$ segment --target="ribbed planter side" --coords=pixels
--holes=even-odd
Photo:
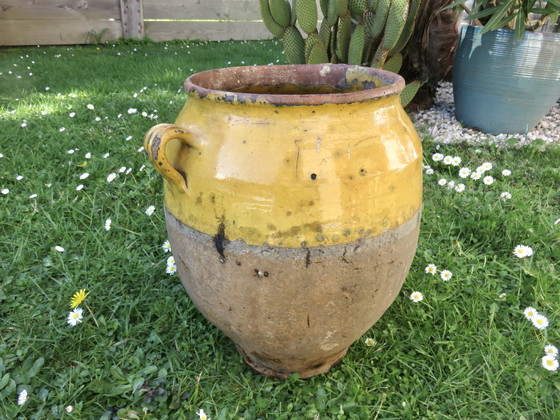
[[[481,34],[482,28],[469,26],[462,29],[460,43],[455,59],[453,74],[453,88],[457,120],[470,127],[474,127],[491,134],[506,134],[525,133],[533,129],[544,116],[549,112],[560,97],[560,34],[526,32],[521,40],[516,41],[514,32],[509,30],[496,30]]]

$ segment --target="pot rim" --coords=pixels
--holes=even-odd
[[[184,89],[187,95],[217,102],[286,105],[303,105],[344,104],[368,101],[391,96],[399,95],[405,85],[404,79],[398,74],[375,68],[343,64],[298,64],[294,65],[274,65],[233,67],[208,70],[191,75],[184,81]],[[258,85],[273,86],[279,84],[295,84],[299,86],[324,86],[342,89],[361,84],[360,90],[343,93],[314,93],[302,94],[254,93],[235,90]]]
[[[551,43],[560,40],[560,33],[535,31],[526,30],[523,35],[522,40],[526,38],[548,39]],[[494,33],[509,37],[515,37],[515,31],[511,29],[505,28],[497,28],[499,29],[490,30],[485,33]],[[461,30],[465,33],[470,30],[475,32],[478,35],[484,28],[483,26],[475,25],[462,25]]]

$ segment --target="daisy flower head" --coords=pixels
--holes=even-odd
[[[447,180],[444,178],[442,178],[438,180],[438,185],[443,186],[445,186],[447,184]]]
[[[174,256],[170,256],[169,258],[168,256],[167,263],[165,263],[169,266],[170,265],[175,265],[175,260]]]
[[[507,169],[505,169],[502,171],[502,175],[505,176],[510,176],[512,174],[511,170]]]
[[[438,162],[436,161],[440,161],[444,159],[444,155],[440,153],[435,153],[434,155],[433,153],[432,160]]]
[[[464,189],[466,188],[464,184],[460,183],[455,186],[455,191],[460,193],[466,190]]]
[[[23,389],[18,395],[18,396],[17,404],[20,406],[24,405],[27,401],[29,398],[28,391],[25,389]]]
[[[517,245],[514,249],[513,254],[519,258],[524,258],[529,257],[533,255],[533,250],[531,247],[524,245]]]
[[[85,172],[87,173],[82,173],[79,177],[80,180],[83,180],[89,177],[89,173]]]
[[[427,175],[431,175],[434,174],[434,170],[431,168],[427,168],[425,172]]]
[[[72,309],[78,307],[86,298],[89,294],[89,292],[86,293],[86,289],[82,289],[72,295],[70,302],[70,308]]]
[[[370,337],[369,337],[364,340],[364,344],[369,347],[374,346],[375,344],[375,340]]]
[[[558,348],[554,346],[549,344],[544,347],[545,354],[556,358],[558,355]]]
[[[471,175],[471,170],[469,169],[470,168],[464,167],[459,170],[459,176],[464,179],[465,178],[469,177],[470,173]]]
[[[536,309],[532,307],[528,307],[524,310],[524,314],[527,319],[531,321],[533,320],[538,313]]]
[[[500,198],[501,198],[505,201],[511,199],[512,197],[511,193],[510,193],[506,191],[507,192],[503,192],[500,194]]]
[[[457,156],[456,156],[452,158],[451,166],[458,166],[460,165],[462,161],[461,157]]]
[[[94,109],[94,105],[92,104],[88,104],[87,107],[88,109],[93,110]]]
[[[162,245],[162,249],[166,252],[170,252],[171,250],[171,246],[169,240],[166,240]]]
[[[10,190],[7,188],[5,188],[1,190],[1,193],[4,195],[10,194],[9,193]]]
[[[481,173],[479,172],[473,172],[472,174],[471,172],[470,178],[476,181],[477,179],[478,181],[481,177]]]
[[[448,270],[443,270],[440,274],[441,279],[445,281],[449,281],[453,276],[452,272]]]
[[[155,211],[155,206],[151,205],[153,206],[149,206],[145,211],[145,214],[149,216],[151,216]]]
[[[546,329],[549,325],[549,321],[545,316],[541,314],[536,314],[531,320],[534,326],[539,329],[542,330]]]
[[[494,178],[491,176],[487,176],[483,178],[483,183],[486,185],[490,185],[494,182]]]
[[[84,185],[83,184],[79,184],[75,189],[77,190],[75,191],[81,191],[84,187]]]
[[[71,413],[73,410],[73,406],[69,405],[70,406],[65,407],[65,411],[69,413]]]
[[[166,273],[170,275],[172,275],[176,273],[177,269],[175,264],[171,264],[173,265],[167,265],[166,269]]]
[[[453,180],[449,180],[451,181],[448,181],[447,186],[448,189],[453,189],[455,186],[455,182]]]
[[[81,308],[75,308],[70,312],[68,316],[67,321],[69,325],[74,326],[82,322],[83,314],[83,309]]]
[[[105,230],[108,231],[111,229],[112,224],[112,220],[109,218],[107,219],[106,220],[104,226]]]
[[[106,179],[108,183],[112,182],[116,177],[117,176],[116,173],[112,173],[108,175]]]
[[[437,271],[437,267],[436,265],[432,263],[433,264],[427,264],[429,265],[425,268],[425,272],[429,274],[435,275]]]
[[[201,409],[196,413],[199,417],[199,420],[211,420],[210,417],[209,419],[203,409]]]
[[[422,301],[423,299],[424,298],[422,293],[418,291],[414,291],[410,296],[410,300],[411,300],[416,303]]]
[[[490,162],[485,162],[479,167],[483,169],[483,171],[488,171],[492,169],[493,168],[493,164]]]
[[[544,355],[541,360],[542,362],[542,366],[546,369],[550,371],[555,371],[559,368],[559,363],[557,359],[553,356],[548,355]]]
[[[443,160],[443,163],[447,165],[451,165],[453,161],[453,157],[448,155],[449,156],[445,156]]]
[[[65,250],[63,247],[57,245],[57,246],[54,247],[54,249],[58,252],[62,253],[66,251]]]

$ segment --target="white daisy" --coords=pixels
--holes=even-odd
[[[65,250],[63,247],[57,245],[57,246],[54,247],[54,249],[58,252],[62,253],[66,251]]]
[[[76,114],[75,112],[71,112],[70,114],[69,112],[69,117],[72,118],[73,118],[77,115]]]
[[[416,303],[422,301],[423,299],[424,298],[422,293],[418,291],[414,291],[410,296],[410,299],[414,302]]]
[[[453,157],[448,155],[449,156],[445,156],[443,160],[443,163],[447,165],[451,165],[453,161]]]
[[[529,256],[533,255],[533,251],[531,247],[524,245],[517,245],[514,249],[513,254],[519,258],[531,257]]]
[[[459,176],[462,178],[467,178],[471,174],[471,170],[469,168],[465,167],[464,167],[459,170]]]
[[[443,186],[445,186],[447,184],[447,180],[444,178],[442,178],[438,180],[438,185]]]
[[[430,175],[434,174],[434,170],[431,168],[427,168],[429,169],[426,169],[425,173],[428,175]]]
[[[112,224],[112,220],[109,218],[107,219],[106,220],[104,226],[105,230],[108,231],[111,229]]]
[[[93,110],[94,109],[94,105],[90,104],[88,104],[87,107],[88,109]]]
[[[466,188],[464,184],[460,183],[455,186],[455,191],[460,193],[461,192],[465,191],[465,187]]]
[[[112,173],[108,175],[106,179],[108,183],[112,182],[116,177],[117,175],[116,173]]]
[[[510,176],[512,174],[511,170],[507,169],[505,169],[502,171],[502,175],[505,176]]]
[[[364,344],[369,347],[374,346],[376,342],[375,341],[375,340],[369,337],[364,340]]]
[[[507,192],[502,192],[500,195],[500,199],[501,197],[504,201],[507,200],[511,199],[512,197],[511,193],[510,193],[506,191]]]
[[[25,389],[23,389],[18,395],[18,396],[17,404],[20,406],[24,405],[27,401],[29,398],[28,391]]]
[[[175,264],[171,265],[167,265],[166,270],[166,274],[167,272],[170,276],[171,275],[175,274],[177,269]]]
[[[69,405],[70,406],[65,407],[65,411],[69,413],[71,413],[73,410],[73,406]]]
[[[145,214],[149,216],[150,216],[154,213],[155,209],[155,206],[151,205],[153,206],[149,206],[145,211]]]
[[[538,313],[536,309],[532,307],[528,307],[524,310],[524,314],[527,319],[531,321],[533,320]]]
[[[199,415],[199,420],[211,420],[210,417],[209,419],[203,409],[200,409],[197,413],[198,417]]]
[[[432,157],[433,160],[436,161],[440,161],[444,159],[444,155],[440,153],[435,153]]]
[[[453,275],[451,271],[447,270],[443,270],[440,274],[441,279],[445,281],[449,281],[452,277]]]
[[[81,191],[84,187],[84,185],[83,184],[79,184],[76,188],[76,191]]]
[[[481,166],[481,168],[485,171],[491,170],[493,168],[493,164],[490,162],[484,162]]]
[[[74,326],[82,322],[83,314],[83,309],[78,307],[78,308],[73,309],[69,314],[67,318],[67,323],[72,326]]]
[[[534,326],[539,329],[543,330],[546,329],[549,325],[549,321],[544,315],[540,314],[536,314],[531,320]]]
[[[550,371],[555,371],[559,368],[559,364],[558,360],[554,357],[549,355],[546,355],[542,357],[542,366],[546,369]]]
[[[10,190],[7,188],[5,188],[1,190],[1,192],[4,196],[5,195],[9,194]]]
[[[458,166],[460,165],[462,161],[461,157],[457,156],[456,156],[452,158],[451,166]]]
[[[548,355],[553,357],[557,357],[558,353],[559,352],[557,347],[554,346],[549,344],[544,347],[544,350],[547,356]]]
[[[470,178],[474,180],[478,180],[482,177],[481,176],[480,172],[473,172],[472,174],[471,172]]]
[[[162,248],[165,252],[170,252],[171,250],[171,246],[169,240],[167,240],[163,243]]]
[[[490,185],[494,182],[494,178],[491,176],[488,176],[484,177],[483,181],[485,185]]]
[[[89,173],[84,173],[82,174],[81,174],[79,178],[82,180],[83,180],[89,177]]]
[[[425,272],[429,274],[435,275],[437,271],[437,266],[434,264],[427,264],[429,265],[425,268]]]

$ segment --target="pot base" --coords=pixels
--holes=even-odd
[[[254,370],[265,376],[284,380],[289,378],[290,374],[297,373],[300,379],[308,379],[319,374],[327,373],[333,366],[341,362],[348,350],[348,348],[345,349],[333,356],[330,356],[321,360],[314,361],[313,365],[308,369],[296,372],[290,372],[275,370],[267,367],[266,361],[262,361],[259,357],[254,354],[248,355],[243,349],[243,348],[236,344],[236,348],[244,360],[244,362]]]

